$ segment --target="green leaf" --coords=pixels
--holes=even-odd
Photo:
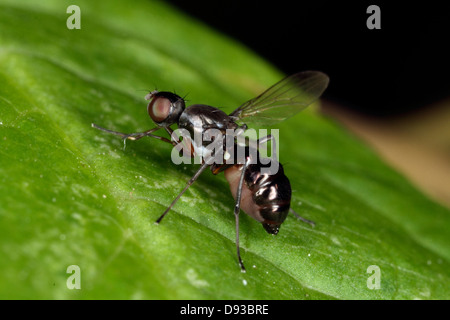
[[[189,104],[202,103],[232,110],[280,79],[282,75],[244,47],[160,2],[135,0],[132,5],[124,1],[76,1],[81,10],[81,30],[69,30],[66,26],[68,1],[2,1],[0,5],[0,280],[0,298],[67,299],[335,299],[449,299],[450,262],[449,211],[423,196],[401,176],[383,163],[371,150],[336,124],[310,109],[280,125],[280,157],[293,188],[292,207],[303,216],[316,222],[314,229],[289,216],[277,236],[268,235],[259,223],[242,213],[240,235],[241,252],[248,271],[240,273],[235,250],[233,200],[223,175],[214,176],[208,171],[190,188],[160,225],[153,224],[197,169],[199,165],[174,165],[170,159],[171,147],[151,138],[129,143],[124,151],[121,138],[90,128],[92,123],[123,132],[139,132],[153,127],[146,113],[145,93],[155,88],[188,94]],[[82,289],[68,289],[69,265],[80,266]],[[368,266],[379,266],[381,289],[368,289]]]

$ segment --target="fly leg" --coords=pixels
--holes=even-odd
[[[153,128],[144,132],[130,133],[129,134],[115,131],[103,128],[93,123],[91,125],[92,127],[100,130],[109,133],[120,136],[122,139],[123,137],[124,149],[125,149],[127,140],[138,140],[142,138],[147,136],[150,137],[172,144],[174,147],[177,143],[174,141],[172,141],[164,137],[153,135],[152,133],[162,128],[159,127]]]
[[[236,195],[236,203],[234,208],[234,212],[236,225],[236,245],[237,253],[239,264],[241,268],[241,272],[246,272],[246,270],[242,261],[240,253],[239,240],[239,221],[240,205],[242,193],[243,184],[244,180],[245,172],[247,168],[250,163],[250,158],[247,158],[247,162],[243,165],[241,169],[242,171],[239,182]]]
[[[164,212],[156,221],[157,222],[154,223],[159,224],[164,217],[170,210],[180,198],[184,193],[197,179],[200,175],[209,165],[206,161],[195,174],[187,183],[185,187],[178,195]]]
[[[290,212],[292,212],[296,217],[298,219],[304,222],[309,224],[314,227],[315,226],[315,222],[302,217],[291,208],[290,207]]]

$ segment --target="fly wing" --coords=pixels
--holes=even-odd
[[[283,79],[258,96],[246,102],[229,115],[237,121],[242,120],[243,123],[259,126],[271,126],[292,116],[299,112],[318,99],[327,87],[329,80],[328,76],[321,72],[317,71],[305,71],[294,74]]]

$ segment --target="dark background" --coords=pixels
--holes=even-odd
[[[450,5],[443,1],[408,2],[404,1],[324,1],[320,0],[298,1],[279,0],[275,1],[194,1],[170,0],[174,6],[239,41],[269,61],[287,75],[304,70],[319,70],[329,74],[331,81],[324,97],[359,112],[379,117],[397,116],[423,108],[442,99],[450,97]],[[365,24],[370,14],[366,13],[367,7],[374,4],[381,8],[381,30],[369,30]]]

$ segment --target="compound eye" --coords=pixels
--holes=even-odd
[[[164,97],[155,97],[149,104],[147,110],[148,108],[148,113],[152,119],[154,121],[158,123],[163,121],[169,116],[171,108],[171,104],[170,100]]]

